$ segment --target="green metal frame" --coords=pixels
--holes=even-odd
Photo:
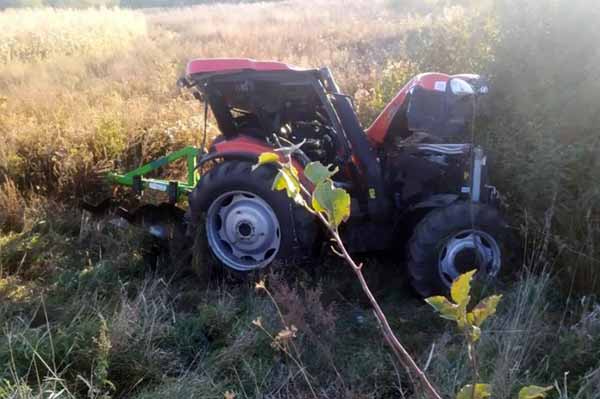
[[[158,159],[152,161],[124,174],[109,172],[106,177],[110,183],[131,187],[134,187],[136,178],[140,176],[141,185],[141,189],[149,189],[158,191],[167,192],[170,185],[177,182],[177,200],[183,195],[192,191],[200,179],[200,175],[196,169],[199,149],[189,146],[183,148]],[[182,158],[186,158],[187,172],[187,181],[171,181],[160,179],[144,178],[143,176]]]

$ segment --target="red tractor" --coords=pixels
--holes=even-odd
[[[185,76],[179,80],[180,86],[188,88],[211,109],[221,133],[207,150],[189,148],[186,154],[191,171],[187,183],[145,179],[143,174],[150,170],[141,168],[125,175],[112,175],[112,181],[141,189],[152,188],[168,192],[173,201],[187,193],[189,204],[184,219],[189,240],[193,240],[200,226],[204,230],[211,251],[222,265],[237,271],[246,272],[262,268],[279,259],[286,260],[317,253],[326,241],[318,222],[307,212],[293,203],[284,193],[270,189],[277,170],[268,166],[251,170],[260,154],[284,146],[302,143],[300,150],[293,155],[296,166],[302,175],[303,166],[312,160],[339,167],[334,183],[345,189],[352,198],[351,218],[342,227],[342,234],[349,250],[356,252],[396,249],[405,244],[406,265],[414,288],[422,296],[445,292],[459,274],[477,267],[480,275],[495,277],[501,269],[507,228],[495,206],[496,190],[486,180],[486,157],[481,148],[472,145],[471,132],[477,98],[487,92],[487,85],[476,75],[419,74],[405,85],[369,128],[363,129],[356,115],[351,98],[341,92],[328,69],[303,69],[277,62],[261,62],[248,59],[198,59],[188,63]],[[172,155],[153,162],[152,166],[161,166],[176,158]],[[199,168],[205,171],[198,179],[193,176]]]

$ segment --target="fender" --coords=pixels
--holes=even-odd
[[[198,168],[209,161],[217,159],[230,159],[247,160],[252,162],[256,162],[261,154],[265,152],[275,152],[275,148],[260,140],[247,136],[241,135],[232,139],[215,141],[211,146],[208,153],[201,156],[197,163]],[[297,160],[293,159],[292,162],[294,166],[298,171],[301,179],[304,181],[304,167]],[[280,161],[284,162],[288,161],[281,155],[279,155]]]

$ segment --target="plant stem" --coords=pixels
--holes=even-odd
[[[472,386],[471,399],[475,399],[476,395],[476,388],[479,378],[479,373],[478,364],[474,348],[474,344],[471,340],[471,338],[467,333],[467,337],[468,345],[467,343],[468,350],[468,354],[471,364],[473,371],[473,381]]]
[[[427,395],[433,399],[442,399],[442,398],[425,374],[416,363],[413,358],[404,347],[394,333],[385,315],[370,289],[366,281],[362,272],[362,264],[358,266],[348,252],[340,236],[336,225],[333,225],[322,213],[311,208],[309,205],[312,195],[299,179],[297,179],[298,186],[308,201],[303,204],[304,208],[312,214],[317,216],[321,222],[325,225],[338,247],[339,251],[332,248],[335,253],[342,257],[351,268],[360,282],[362,290],[368,298],[374,311],[375,315],[379,322],[385,340],[391,348],[400,363],[404,365],[409,371],[409,377],[411,372],[416,375]],[[288,155],[288,167],[292,168],[291,163],[291,155]]]
[[[306,372],[305,367],[298,358],[298,359],[282,344],[277,343],[275,337],[266,330],[261,324],[256,326],[261,329],[272,341],[276,343],[277,347],[287,355],[295,364],[298,368],[309,388],[314,398],[316,399],[318,398],[314,389]],[[294,347],[298,357],[299,357],[298,350]],[[284,321],[284,326],[287,327],[287,323],[286,325]],[[273,300],[270,294],[269,295],[271,298]]]
[[[357,265],[346,249],[340,236],[337,230],[333,228],[327,219],[320,212],[316,212],[316,215],[327,228],[338,246],[341,255],[354,272],[360,283],[363,291],[368,298],[374,310],[375,315],[380,323],[384,337],[401,364],[403,364],[413,373],[417,376],[428,396],[434,399],[442,399],[440,395],[424,373],[401,343],[394,333],[386,317],[379,304],[372,293],[366,281],[362,272],[362,265]]]

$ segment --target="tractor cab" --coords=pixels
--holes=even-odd
[[[303,69],[276,62],[265,62],[241,59],[195,60],[188,64],[184,84],[196,88],[212,111],[223,137],[219,139],[231,140],[240,136],[250,137],[274,145],[278,144],[272,140],[283,140],[282,145],[303,143],[302,150],[309,159],[318,160],[324,163],[336,163],[336,157],[349,157],[349,150],[341,123],[332,107],[324,87],[326,83],[322,78],[319,70]]]
[[[341,93],[328,70],[302,69],[280,63],[237,60],[197,60],[189,62],[184,84],[198,89],[212,110],[222,136],[216,139],[209,155],[218,151],[219,144],[227,141],[232,151],[236,139],[239,144],[237,150],[242,152],[249,138],[272,147],[303,143],[298,159],[303,164],[313,161],[336,165],[341,171],[337,177],[366,208],[370,207],[373,216],[386,217],[386,209],[382,176],[378,158],[357,118],[350,99]]]
[[[406,84],[366,130],[361,126],[355,113],[350,97],[342,93],[328,68],[316,69],[305,69],[278,62],[243,59],[199,59],[188,62],[185,76],[179,81],[182,85],[196,88],[210,106],[223,136],[228,139],[240,134],[254,137],[261,140],[276,135],[289,136],[290,140],[307,139],[303,149],[316,155],[322,161],[335,162],[335,156],[348,158],[353,156],[351,147],[381,147],[386,140],[405,139],[415,134],[428,135],[430,141],[448,143],[463,140],[468,136],[475,110],[474,104],[479,95],[487,93],[487,85],[478,75],[466,74],[452,76],[439,73],[428,73],[417,75]],[[319,142],[314,137],[325,137],[333,142]],[[359,159],[368,155],[358,155]]]

